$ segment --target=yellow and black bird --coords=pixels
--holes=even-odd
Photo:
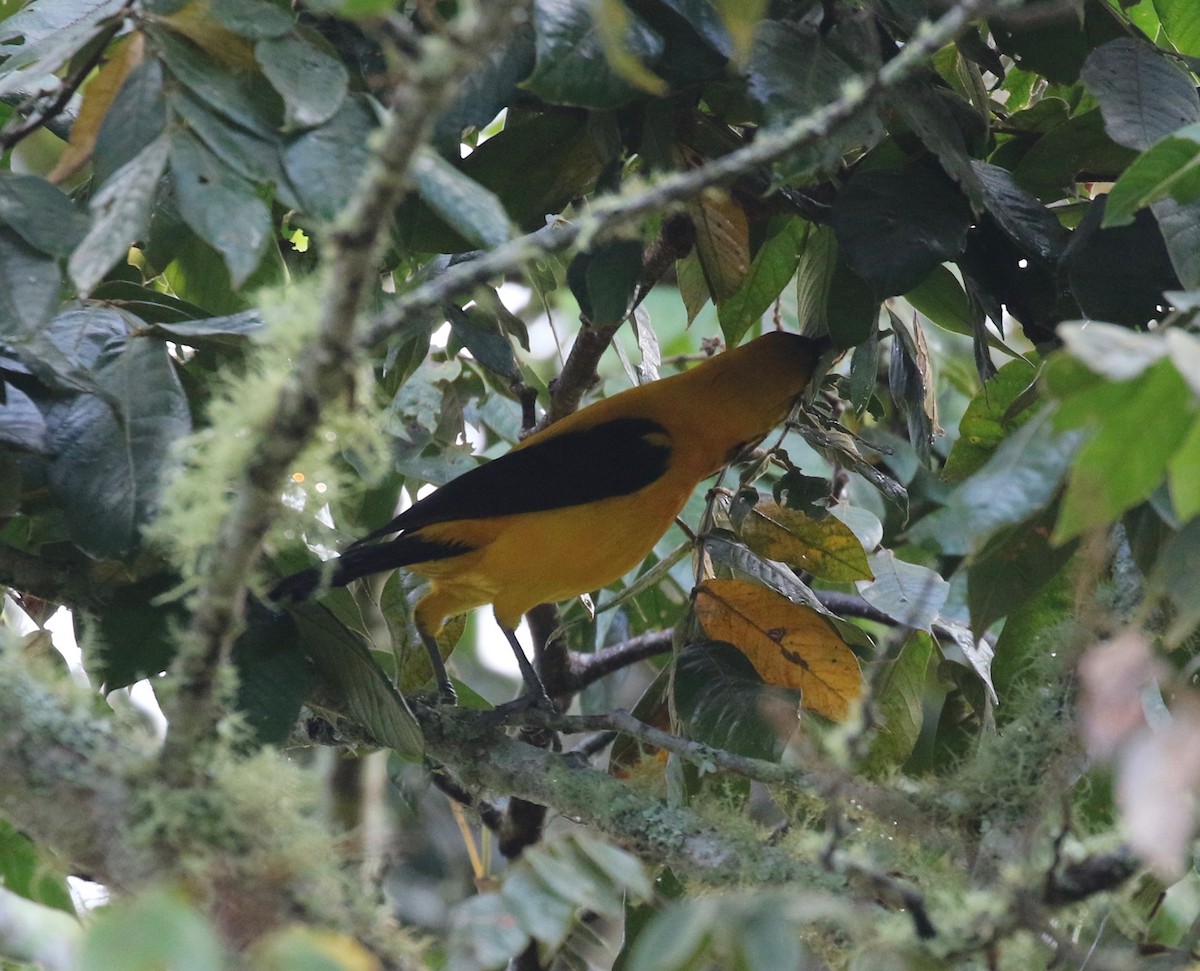
[[[415,607],[415,621],[445,700],[455,696],[435,639],[446,619],[489,603],[516,656],[533,702],[544,702],[544,688],[514,634],[524,612],[539,604],[559,601],[607,586],[640,564],[674,520],[700,481],[714,474],[782,422],[812,377],[823,344],[797,335],[773,331],[677,374],[605,398],[530,436],[506,454],[457,477],[354,544],[335,559],[282,579],[269,594],[276,603],[306,599],[325,586],[340,586],[363,576],[403,566],[431,580],[430,590]]]

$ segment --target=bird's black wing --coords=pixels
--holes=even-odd
[[[355,544],[353,548],[385,535],[454,520],[486,518],[563,508],[633,493],[659,479],[666,471],[672,452],[668,430],[649,418],[618,418],[581,430],[564,433],[506,454],[452,480]]]

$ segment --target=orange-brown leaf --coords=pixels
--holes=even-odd
[[[746,655],[766,683],[800,690],[804,708],[831,719],[844,719],[863,691],[863,679],[856,657],[828,620],[817,610],[795,603],[764,586],[737,579],[713,579],[696,588],[695,612],[706,633],[714,639],[732,643]]]
[[[714,302],[725,300],[737,292],[748,274],[751,261],[748,219],[743,209],[729,193],[721,189],[708,189],[688,205],[696,230],[696,250]]]

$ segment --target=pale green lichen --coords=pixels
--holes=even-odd
[[[160,517],[147,529],[149,539],[163,549],[180,570],[186,591],[203,572],[213,538],[217,535],[239,487],[239,478],[257,455],[282,388],[293,376],[294,361],[315,334],[319,294],[311,281],[259,292],[258,301],[268,325],[237,374],[230,368],[216,380],[203,424],[180,444],[178,469],[166,487]],[[381,478],[387,469],[387,445],[372,400],[370,371],[363,371],[353,412],[342,402],[323,402],[322,423],[310,444],[296,460],[293,482],[280,485],[281,497],[288,496],[281,518],[284,530],[300,523],[297,507],[310,509],[303,519],[311,524],[313,508],[335,503],[349,488]],[[353,470],[348,467],[346,456],[353,456]]]

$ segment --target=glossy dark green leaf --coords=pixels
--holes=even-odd
[[[469,242],[480,247],[494,246],[507,240],[512,234],[512,226],[504,206],[496,195],[473,180],[434,152],[425,150],[417,153],[412,165],[412,174],[422,199],[446,224],[459,233]]]
[[[857,75],[856,69],[835,51],[832,41],[841,41],[841,37],[825,38],[815,27],[777,20],[764,20],[755,31],[747,70],[749,95],[765,107],[768,127],[781,127],[825,107],[842,96],[842,86]],[[837,164],[843,152],[852,148],[872,146],[884,136],[884,130],[874,112],[860,112],[850,123],[840,126],[814,150],[813,156],[821,166]]]
[[[1021,158],[1013,172],[1016,181],[1036,196],[1050,200],[1060,198],[1062,192],[1072,186],[1078,176],[1085,173],[1092,179],[1114,181],[1136,156],[1136,152],[1113,141],[1106,132],[1103,119],[1097,107],[1069,118],[1043,135]]]
[[[640,93],[638,88],[616,73],[608,60],[600,32],[593,19],[599,8],[585,0],[535,0],[534,23],[536,34],[536,59],[534,71],[521,85],[548,102],[595,108],[614,108],[633,100]],[[623,42],[625,52],[646,66],[652,66],[663,50],[663,40],[640,17],[628,10],[628,23]]]
[[[42,3],[9,19],[1,29],[5,44],[20,37],[24,43],[5,47],[6,59],[0,79],[0,95],[11,95],[38,87],[45,77],[59,71],[81,51],[93,43],[102,43],[119,29],[122,4],[114,0],[104,0],[96,3],[64,4],[65,9],[58,14],[43,15],[43,9],[52,5]]]
[[[240,288],[257,267],[272,230],[271,214],[267,207],[254,193],[251,187],[233,174],[193,136],[184,132],[175,132],[170,140],[170,168],[179,213],[196,234],[220,253],[226,264],[234,289]]]
[[[255,40],[277,37],[289,32],[295,25],[294,17],[280,5],[266,0],[211,0],[210,13],[220,25],[240,36]]]
[[[56,456],[49,478],[55,494],[64,509],[75,543],[99,559],[124,556],[138,544],[140,530],[156,513],[164,474],[171,461],[171,450],[176,441],[191,429],[187,401],[163,343],[149,338],[131,338],[120,353],[102,362],[94,375],[105,397],[83,394],[50,420],[50,445]]]
[[[0,225],[0,337],[19,340],[33,334],[49,319],[58,303],[61,280],[61,272],[54,258],[34,248],[18,235],[7,227]]]
[[[930,413],[934,387],[928,356],[918,324],[914,321],[912,330],[890,311],[892,336],[889,366],[889,388],[893,399],[905,415],[909,439],[921,462],[928,465],[934,432],[935,415]]]
[[[1121,38],[1099,47],[1089,55],[1081,73],[1081,78],[1099,103],[1108,134],[1117,144],[1142,151],[1184,126],[1200,122],[1200,101],[1194,81],[1170,59],[1152,45],[1133,38]]]
[[[1105,227],[1129,224],[1138,209],[1168,197],[1182,203],[1191,203],[1200,198],[1200,125],[1190,125],[1160,141],[1134,160],[1114,185],[1108,197],[1104,218]]]
[[[376,122],[372,113],[358,98],[347,98],[340,109],[327,123],[294,139],[284,151],[284,168],[305,210],[319,219],[331,220],[342,210],[350,198],[366,163],[368,155],[367,141]]]
[[[163,70],[159,61],[152,59],[140,65],[129,74],[105,116],[98,133],[92,155],[94,185],[101,186],[106,184],[114,173],[129,162],[163,133],[168,121],[163,89]]]
[[[1050,81],[1069,86],[1076,81],[1089,53],[1098,46],[1123,35],[1122,25],[1105,3],[1087,0],[1082,4],[1069,9],[1060,8],[1022,22],[989,24],[997,50],[1013,58],[1018,66],[1028,72],[1044,75]]]
[[[984,203],[988,212],[1010,240],[1024,251],[1049,262],[1056,261],[1067,241],[1067,234],[1055,215],[1018,184],[1013,175],[1005,169],[976,160],[972,165],[982,187]]]
[[[72,279],[82,293],[90,292],[116,263],[125,258],[131,245],[145,234],[148,227],[152,202],[167,163],[169,140],[161,135],[112,175],[92,198],[90,204],[92,222],[87,234],[71,255],[68,267]]]
[[[499,328],[495,319],[475,306],[464,310],[452,305],[445,308],[453,334],[480,364],[509,381],[517,380],[521,376],[508,338]]]
[[[535,58],[534,34],[531,24],[527,22],[514,29],[463,81],[452,103],[437,120],[431,142],[436,149],[446,155],[457,155],[464,130],[473,127],[477,129],[484,127],[516,96],[518,83],[531,74]]]
[[[744,654],[731,644],[715,641],[701,641],[687,645],[677,656],[674,686],[675,707],[691,738],[746,756],[774,760],[778,758],[798,721],[800,698],[798,692],[765,684]]]
[[[911,291],[940,263],[953,259],[963,251],[971,221],[970,208],[956,186],[949,179],[920,165],[903,170],[873,170],[857,173],[839,194],[833,208],[833,226],[839,245],[853,271],[884,297]]]
[[[281,142],[262,133],[254,134],[237,125],[231,124],[182,87],[169,93],[169,104],[172,110],[204,145],[236,174],[253,183],[272,184],[281,201],[290,206],[299,206],[283,166]]]
[[[982,127],[982,120],[957,94],[929,84],[913,81],[897,89],[887,102],[936,157],[942,168],[961,189],[975,211],[983,207],[984,197],[980,174],[973,164],[963,126],[969,118],[978,129]],[[959,106],[953,103],[958,98]]]
[[[274,89],[249,72],[232,72],[215,61],[192,42],[169,30],[152,29],[148,32],[162,51],[163,62],[170,73],[194,95],[223,117],[253,133],[263,135],[274,131],[283,117],[283,105]]]
[[[229,315],[168,322],[156,322],[156,329],[182,339],[182,343],[189,343],[191,339],[211,339],[223,337],[244,338],[260,334],[265,330],[265,322],[261,312],[257,310],[248,310],[238,313]]]
[[[87,219],[58,187],[37,176],[0,172],[0,223],[6,224],[30,245],[44,253],[66,259],[87,231]]]
[[[255,56],[266,78],[284,100],[285,124],[289,127],[310,128],[326,122],[339,110],[347,94],[349,79],[346,69],[335,57],[300,34],[288,34],[261,40],[255,46]]]

